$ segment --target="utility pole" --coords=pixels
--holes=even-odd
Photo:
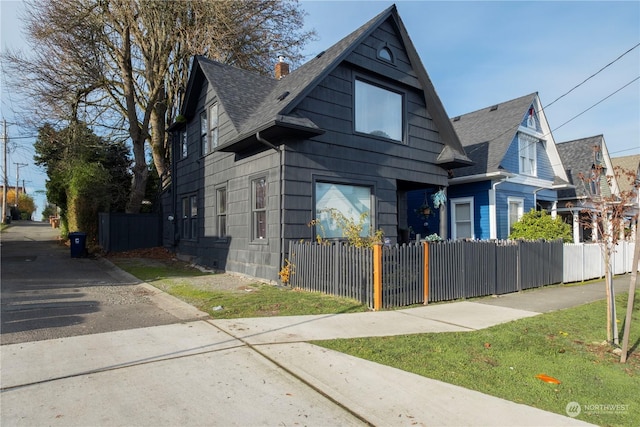
[[[13,162],[16,166],[16,191],[15,204],[16,208],[18,208],[19,194],[19,171],[20,167],[28,166],[26,165],[28,164]]]
[[[7,129],[6,120],[3,119],[3,140],[4,144],[3,153],[3,183],[2,206],[2,217],[0,222],[5,223],[7,219],[7,192],[8,188],[7,167],[7,144],[8,146]]]

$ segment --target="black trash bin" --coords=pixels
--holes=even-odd
[[[85,256],[86,249],[86,233],[80,232],[72,232],[68,234],[70,245],[70,252],[72,258],[81,258]]]

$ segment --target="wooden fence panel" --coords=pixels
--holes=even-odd
[[[413,244],[406,245],[384,246],[382,252],[382,286],[383,290],[382,303],[384,308],[410,305],[424,302],[424,283],[423,279],[424,271],[424,252],[421,244]]]
[[[429,301],[432,302],[452,300],[464,297],[463,274],[463,254],[464,242],[460,241],[446,241],[446,242],[429,243]]]
[[[603,276],[601,251],[597,244],[577,245],[569,244],[563,245],[561,241],[548,242],[536,241],[448,241],[428,243],[428,262],[429,302],[451,300],[497,294],[503,294],[556,283],[584,280]],[[369,248],[355,248],[342,243],[323,245],[312,243],[290,242],[289,254],[295,270],[290,279],[291,286],[355,299],[373,307],[373,250]],[[423,302],[425,292],[424,285],[425,253],[422,245],[411,244],[382,247],[382,307],[404,306]],[[631,261],[627,261],[628,254],[633,252],[633,245],[621,246],[614,262],[630,267]]]
[[[516,243],[509,241],[500,241],[495,245],[496,257],[496,286],[495,293],[498,295],[519,291],[519,249]]]
[[[464,297],[469,298],[494,294],[496,293],[496,243],[487,241],[469,241],[464,243],[463,259]]]

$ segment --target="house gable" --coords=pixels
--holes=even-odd
[[[221,142],[219,150],[236,152],[254,144],[260,145],[256,134],[259,130],[272,139],[286,137],[305,137],[321,134],[322,130],[309,118],[295,113],[296,108],[324,79],[344,61],[363,67],[363,61],[368,65],[362,69],[393,79],[402,79],[401,84],[411,86],[421,91],[444,144],[437,162],[447,168],[471,164],[453,128],[399,16],[393,5],[313,59],[279,80],[261,76],[252,80],[257,74],[239,70],[232,71],[230,67],[198,57],[192,68],[201,67],[204,76],[214,87],[234,126],[235,133]],[[387,47],[393,58],[393,67],[381,61],[370,61],[371,49],[375,50]],[[187,94],[186,108],[183,114],[188,117],[193,102]],[[191,89],[191,81],[203,77],[193,74],[187,91]],[[285,129],[276,133],[273,128]],[[386,38],[385,45],[379,44]]]
[[[352,194],[364,206],[373,227],[381,229],[392,242],[407,229],[406,193],[417,188],[434,192],[447,185],[447,168],[470,163],[395,10],[391,7],[307,63],[279,79],[240,70],[200,57],[195,58],[181,112],[186,120],[171,129],[187,132],[190,151],[199,144],[204,132],[200,125],[200,115],[215,103],[218,109],[218,143],[214,151],[175,159],[172,174],[175,217],[179,219],[169,234],[177,237],[172,244],[181,252],[207,265],[274,281],[287,253],[289,241],[312,238],[323,231],[308,227],[313,220],[322,217],[324,205],[318,194],[330,187],[337,206],[350,206]],[[402,136],[387,137],[355,125],[357,98],[368,90],[357,92],[358,82],[364,82],[401,98]],[[175,133],[174,147],[181,143]],[[181,150],[173,149],[174,156],[180,156]]]

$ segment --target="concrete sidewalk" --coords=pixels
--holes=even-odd
[[[579,420],[547,412],[349,356],[304,342],[309,340],[357,336],[372,336],[427,332],[473,330],[538,314],[530,311],[473,302],[458,302],[393,311],[316,316],[295,316],[272,318],[196,321],[179,324],[2,346],[2,425],[291,425],[460,425],[479,426],[542,425],[546,426],[587,425]]]

